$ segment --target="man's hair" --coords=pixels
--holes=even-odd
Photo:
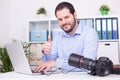
[[[72,4],[68,2],[62,2],[58,4],[55,10],[55,15],[57,18],[56,12],[63,9],[64,8],[70,9],[69,10],[71,14],[74,14],[75,10]]]

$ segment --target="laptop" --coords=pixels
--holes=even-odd
[[[37,66],[33,65],[35,66],[30,65],[28,60],[24,52],[24,50],[22,44],[18,41],[14,42],[12,42],[8,44],[5,45],[6,49],[7,49],[8,53],[9,56],[14,69],[14,71],[18,73],[22,73],[31,75],[38,74],[42,74],[40,72],[38,73],[34,72],[34,69],[38,66],[36,65]]]
[[[38,65],[34,66],[36,65],[30,65],[28,60],[24,52],[23,46],[22,46],[21,42],[17,41],[13,42],[10,43],[5,45],[6,48],[8,52],[8,54],[10,58],[12,64],[15,72],[20,73],[31,75],[37,75],[42,74],[43,76],[43,74],[47,75],[54,74],[58,74],[62,72],[58,69],[60,68],[55,67],[50,70],[46,73],[42,72],[34,72],[34,71],[37,66]]]

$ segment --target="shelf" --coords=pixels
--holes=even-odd
[[[120,56],[119,49],[120,43],[119,45],[120,39],[119,41],[120,35],[120,28],[119,30],[120,24],[119,26],[120,20],[120,15],[107,15],[105,16],[88,16],[90,17],[84,16],[77,19],[79,21],[80,25],[85,26],[89,26],[96,30],[97,33],[98,31],[99,41],[99,56],[102,55],[106,54],[105,55],[105,56],[109,55],[109,57],[113,57],[115,53],[117,55],[114,57],[118,56],[117,59],[116,63],[118,61],[120,61]],[[42,44],[46,42],[47,41],[47,37],[49,33],[52,37],[52,41],[57,33],[58,34],[59,31],[63,31],[62,30],[59,25],[57,19],[53,18],[55,19],[50,19],[38,20],[40,19],[35,20],[31,20],[29,21],[28,32],[28,39],[30,43],[37,44]],[[116,27],[117,31],[117,35],[116,36],[118,37],[114,38],[113,36],[113,32],[112,30],[113,28],[109,28],[109,33],[110,32],[112,33],[108,34],[108,31],[105,31],[105,35],[106,34],[103,38],[104,33],[103,35],[103,32],[101,32],[103,29],[108,30],[108,27],[112,27],[111,26],[113,27],[113,23],[112,20],[115,19],[116,19],[116,23],[115,24],[117,28]],[[112,47],[108,47],[108,48],[102,45],[103,44],[105,43],[108,42],[112,44],[113,45]],[[38,37],[39,38],[37,41],[37,38],[36,36],[38,35],[35,36],[33,36],[31,34],[32,30],[34,35],[35,31],[34,33],[35,30],[37,33],[37,30],[39,34]],[[97,20],[100,20],[100,23],[97,24]],[[32,36],[33,38],[34,39],[36,39],[36,41],[34,40],[32,40],[31,39]],[[103,25],[101,27],[101,24],[105,24]],[[44,34],[44,36],[40,36],[42,35]],[[109,21],[106,20],[110,19],[109,20]],[[118,49],[115,49],[116,47]],[[101,21],[103,20],[104,22]],[[114,44],[111,43],[116,43]],[[105,53],[108,52],[107,54]],[[102,30],[99,30],[100,29]],[[115,48],[114,47],[115,45]],[[111,50],[113,51],[110,51]]]

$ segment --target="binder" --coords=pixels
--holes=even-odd
[[[56,36],[57,35],[61,32],[63,31],[60,29],[53,29],[52,32],[52,41]]]
[[[112,39],[118,39],[118,19],[117,18],[113,18],[112,21]]]
[[[96,30],[98,34],[99,39],[101,40],[102,38],[102,34],[101,29],[102,31],[101,23],[101,19],[97,19],[95,20],[96,22]]]
[[[80,21],[80,25],[83,26],[85,26],[86,21],[85,23],[85,21],[87,20],[83,19],[78,20]]]
[[[107,39],[112,39],[112,22],[111,18],[108,18],[107,21]]]
[[[86,19],[85,24],[86,26],[94,28],[93,23],[94,25],[93,19]]]
[[[103,41],[105,39],[107,39],[107,30],[106,27],[107,29],[106,24],[107,26],[106,21],[107,21],[106,18],[102,18],[102,37]]]

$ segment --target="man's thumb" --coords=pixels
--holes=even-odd
[[[51,39],[51,37],[52,36],[48,35],[48,42],[49,42],[53,41]]]

